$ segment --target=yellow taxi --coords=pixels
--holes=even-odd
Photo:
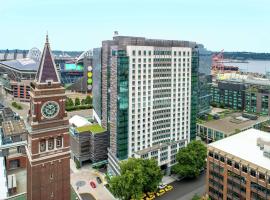
[[[156,191],[156,196],[161,196],[165,194],[165,190],[164,189],[160,189],[160,191],[159,189],[157,193]]]
[[[173,189],[173,186],[169,185],[168,184],[165,188],[166,193],[167,192]]]

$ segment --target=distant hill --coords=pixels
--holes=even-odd
[[[224,52],[224,59],[229,59],[246,60],[270,60],[270,53],[262,53],[246,52]]]

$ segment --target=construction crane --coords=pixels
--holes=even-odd
[[[212,59],[212,71],[216,74],[218,72],[222,72],[220,73],[224,72],[224,58],[223,54],[224,50],[223,48],[219,53],[213,54]]]

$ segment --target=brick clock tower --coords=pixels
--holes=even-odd
[[[48,36],[46,36],[46,41],[35,80],[31,83],[30,98],[30,106],[28,122],[30,129],[28,137],[28,144],[26,149],[28,158],[27,167],[27,200],[70,200],[70,154],[69,131],[69,125],[65,108],[65,99],[66,101],[65,89],[61,86],[59,76],[55,64],[48,40]]]

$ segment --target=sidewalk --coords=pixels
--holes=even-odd
[[[167,184],[169,184],[177,180],[173,177],[171,176],[164,176],[162,179],[162,183],[166,185]]]

